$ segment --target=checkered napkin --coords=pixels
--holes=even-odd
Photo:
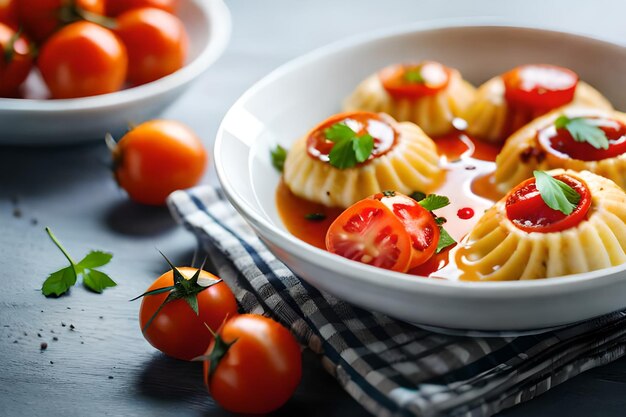
[[[171,195],[169,201],[171,210],[178,221],[195,234],[221,276],[234,292],[243,310],[272,316],[292,330],[301,343],[319,354],[325,366],[351,396],[376,416],[490,416],[502,410],[532,398],[588,369],[608,363],[624,355],[626,338],[626,312],[619,312],[586,322],[540,334],[518,337],[480,337],[450,336],[423,330],[380,314],[365,311],[317,290],[296,276],[271,253],[218,191],[205,185],[188,191],[178,191]]]

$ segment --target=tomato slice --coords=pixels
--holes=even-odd
[[[391,210],[396,217],[401,221],[409,234],[411,239],[411,260],[409,270],[424,263],[432,257],[435,252],[439,239],[440,233],[439,229],[431,212],[422,207],[417,201],[403,194],[395,192],[387,192],[374,195],[372,198],[380,201]]]
[[[344,211],[329,227],[326,237],[326,247],[329,252],[366,264],[400,272],[406,272],[409,268],[411,260],[411,239],[402,222],[380,201],[369,198],[356,203]]]
[[[505,87],[505,98],[511,103],[545,111],[565,105],[573,100],[578,80],[577,74],[566,68],[544,64],[526,65],[517,67],[502,75]]]
[[[417,99],[421,97],[434,95],[446,88],[449,83],[451,75],[451,70],[445,66],[437,62],[431,61],[424,61],[417,64],[398,64],[389,66],[379,71],[379,78],[384,88],[392,97],[403,99]]]
[[[529,233],[533,232],[548,233],[562,231],[576,226],[585,219],[591,204],[591,195],[587,186],[579,179],[566,175],[559,175],[554,177],[564,182],[573,188],[581,197],[579,202],[573,212],[567,215],[546,205],[536,187],[535,178],[527,179],[510,192],[506,202],[506,213],[509,220],[518,228]]]
[[[542,147],[548,151],[557,154],[557,156],[563,156],[584,161],[598,161],[604,159],[616,157],[626,153],[626,125],[617,120],[595,117],[585,117],[591,122],[604,131],[609,142],[609,149],[598,149],[586,142],[581,142],[575,141],[569,131],[565,128],[558,129],[553,125],[539,131],[538,134],[538,140]]]

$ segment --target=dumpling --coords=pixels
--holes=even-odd
[[[389,115],[366,112],[351,112],[338,114],[329,118],[297,141],[289,151],[284,166],[284,182],[295,195],[326,206],[346,208],[365,197],[386,190],[394,190],[407,194],[414,191],[431,192],[443,180],[444,172],[439,163],[439,156],[434,142],[417,126],[411,122],[398,123]],[[360,162],[354,149],[364,146],[366,152],[368,139],[374,143],[371,152],[360,155]]]
[[[626,193],[610,180],[587,171],[578,172],[559,169],[546,173],[568,185],[579,195],[580,199],[569,215],[547,207],[537,189],[535,177],[522,183],[485,213],[461,244],[455,256],[462,280],[490,281],[547,278],[596,270],[626,263]]]
[[[468,123],[467,132],[476,138],[493,143],[501,143],[511,134],[534,119],[552,110],[565,105],[571,104],[602,109],[611,110],[612,106],[604,96],[591,86],[579,80],[577,75],[568,69],[550,65],[524,65],[491,79],[479,87],[474,102],[461,117]]]
[[[466,111],[467,107],[474,101],[475,88],[463,79],[459,71],[432,61],[425,61],[417,64],[398,64],[387,67],[365,79],[345,101],[343,107],[345,111],[360,111],[385,112],[400,121],[409,121],[415,123],[428,135],[432,137],[444,135],[454,130],[452,123],[453,119]]]
[[[498,191],[504,194],[521,181],[531,176],[533,171],[537,169],[544,170],[556,168],[572,169],[578,171],[587,170],[608,178],[626,191],[626,114],[615,111],[609,111],[586,108],[567,107],[550,113],[535,120],[512,135],[506,142],[501,152],[497,157],[494,178]]]

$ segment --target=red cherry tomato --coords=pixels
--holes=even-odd
[[[178,0],[105,0],[105,10],[107,15],[110,16],[115,17],[127,11],[139,8],[148,7],[157,8],[174,14],[178,5]]]
[[[117,19],[117,25],[116,32],[125,45],[128,53],[129,63],[127,79],[132,84],[138,85],[150,82],[170,74],[183,67],[186,58],[188,47],[188,37],[182,21],[172,14],[156,8],[141,8],[128,11],[120,15]]]
[[[431,61],[425,61],[418,64],[400,64],[388,66],[380,71],[378,75],[381,82],[386,91],[394,98],[405,99],[417,99],[421,97],[434,95],[446,88],[449,83],[451,75],[451,70],[443,65],[439,63]]]
[[[528,179],[520,184],[509,193],[506,202],[506,213],[509,220],[518,228],[529,233],[533,232],[548,233],[562,231],[574,227],[585,219],[591,204],[591,195],[587,186],[579,179],[566,175],[559,175],[554,177],[564,182],[573,188],[581,197],[578,204],[571,214],[567,215],[558,210],[554,210],[546,205],[536,187],[535,178]]]
[[[218,328],[227,317],[231,317],[237,315],[237,303],[231,291],[223,281],[211,286],[197,294],[198,308],[198,316],[191,308],[184,299],[178,299],[164,305],[144,332],[144,336],[150,344],[167,355],[178,359],[189,360],[204,354],[212,341],[212,337],[205,324],[213,328]],[[140,326],[143,330],[150,319],[165,300],[169,293],[143,296],[139,314]],[[172,271],[168,271],[155,280],[147,291],[172,286],[174,282]],[[189,280],[196,272],[196,268],[182,267],[177,269]],[[199,279],[208,279],[217,280],[217,277],[205,271],[201,271]]]
[[[17,30],[19,26],[17,14],[17,0],[0,0],[0,23],[4,23],[12,28]]]
[[[326,247],[328,251],[347,258],[370,265],[400,272],[406,272],[411,264],[412,248],[412,239],[401,220],[384,204],[378,200],[369,198],[360,201],[351,206],[338,216],[328,229],[326,236]]]
[[[205,169],[207,161],[207,154],[199,138],[187,127],[179,122],[163,120],[154,120],[143,123],[129,131],[119,142],[113,152],[115,171],[115,176],[119,185],[126,190],[132,200],[140,203],[152,205],[163,205],[167,197],[173,191],[191,187],[199,181]]]
[[[604,131],[608,139],[609,143],[608,149],[598,149],[586,142],[577,142],[566,128],[562,128],[558,129],[553,125],[539,131],[538,136],[539,143],[547,150],[552,152],[556,152],[558,156],[563,156],[584,161],[598,161],[604,159],[616,157],[626,153],[626,125],[619,121],[611,119],[595,117],[586,117],[589,121]]]
[[[0,23],[0,97],[17,97],[19,87],[27,77],[32,67],[33,60],[31,48],[27,39],[23,36],[15,37],[16,31],[7,25]]]
[[[340,113],[330,117],[310,131],[307,141],[307,150],[309,155],[324,162],[329,162],[329,154],[335,143],[330,140],[326,137],[325,130],[338,123],[342,123],[346,124],[353,129],[358,136],[368,133],[374,138],[374,147],[368,160],[370,160],[383,155],[392,149],[398,139],[399,133],[393,126],[394,120],[384,114],[361,111],[351,112]]]
[[[545,111],[565,105],[573,100],[578,80],[577,74],[568,69],[552,65],[541,64],[537,65],[525,65],[517,67],[501,76],[505,86],[505,98],[511,103]]]
[[[436,250],[440,235],[440,231],[438,226],[435,221],[434,216],[414,199],[400,193],[393,192],[375,194],[372,198],[380,201],[391,210],[394,215],[400,220],[409,234],[411,241],[411,261],[409,267],[411,269],[428,261],[434,254]]]
[[[104,15],[104,0],[74,0],[74,5],[64,0],[17,0],[17,9],[19,21],[28,35],[37,42],[42,42],[65,24],[80,18],[75,8],[79,8],[85,11],[99,15]]]
[[[126,76],[127,64],[127,54],[124,46],[114,33],[105,28],[89,22],[81,21],[66,26],[53,35],[42,47],[38,62],[40,71],[45,82],[54,98],[72,98],[98,95],[118,91],[123,85]]]
[[[302,370],[300,347],[289,331],[280,324],[268,318],[259,315],[243,314],[228,320],[218,332],[219,337],[225,344],[231,344],[225,354],[204,364],[205,382],[212,397],[218,404],[230,412],[249,414],[265,414],[277,409],[287,402],[300,382]],[[207,352],[209,356],[218,342],[216,338],[211,344]],[[211,372],[212,364],[215,369]]]

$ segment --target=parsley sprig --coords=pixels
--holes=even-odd
[[[536,182],[536,187],[547,206],[555,210],[561,211],[563,214],[567,215],[571,214],[578,204],[581,197],[579,193],[566,183],[555,178],[543,171],[534,170],[533,174]]]
[[[70,265],[50,274],[44,282],[42,286],[42,293],[46,296],[60,296],[64,294],[76,283],[79,276],[82,276],[83,285],[90,290],[101,294],[105,288],[112,287],[117,285],[108,275],[96,269],[109,263],[112,258],[112,254],[100,251],[90,251],[80,262],[76,263],[72,258],[49,228],[47,226],[45,230],[48,235],[65,257],[69,261]]]
[[[585,142],[597,149],[601,149],[605,150],[609,148],[609,141],[604,131],[595,124],[589,118],[579,117],[570,118],[565,115],[560,115],[555,122],[555,127],[558,129],[566,129],[576,142]]]
[[[421,67],[417,67],[419,68],[412,68],[408,70],[404,73],[404,78],[408,83],[419,84],[424,84],[425,80],[421,72]]]
[[[443,217],[439,217],[432,211],[448,206],[450,203],[449,198],[444,196],[433,194],[426,195],[420,191],[416,191],[411,193],[410,197],[416,200],[422,207],[431,212],[431,214],[435,217],[435,221],[439,227],[440,235],[437,245],[436,253],[439,253],[450,246],[456,244],[456,242],[445,229],[443,225],[447,220]]]
[[[284,168],[284,164],[287,156],[287,150],[280,145],[276,145],[274,149],[270,151],[272,164],[278,171],[283,172]]]
[[[350,168],[367,160],[371,154],[374,148],[374,139],[370,134],[366,133],[360,136],[346,124],[343,122],[338,122],[323,131],[326,138],[335,143],[329,154],[329,163],[333,166],[340,169]]]

